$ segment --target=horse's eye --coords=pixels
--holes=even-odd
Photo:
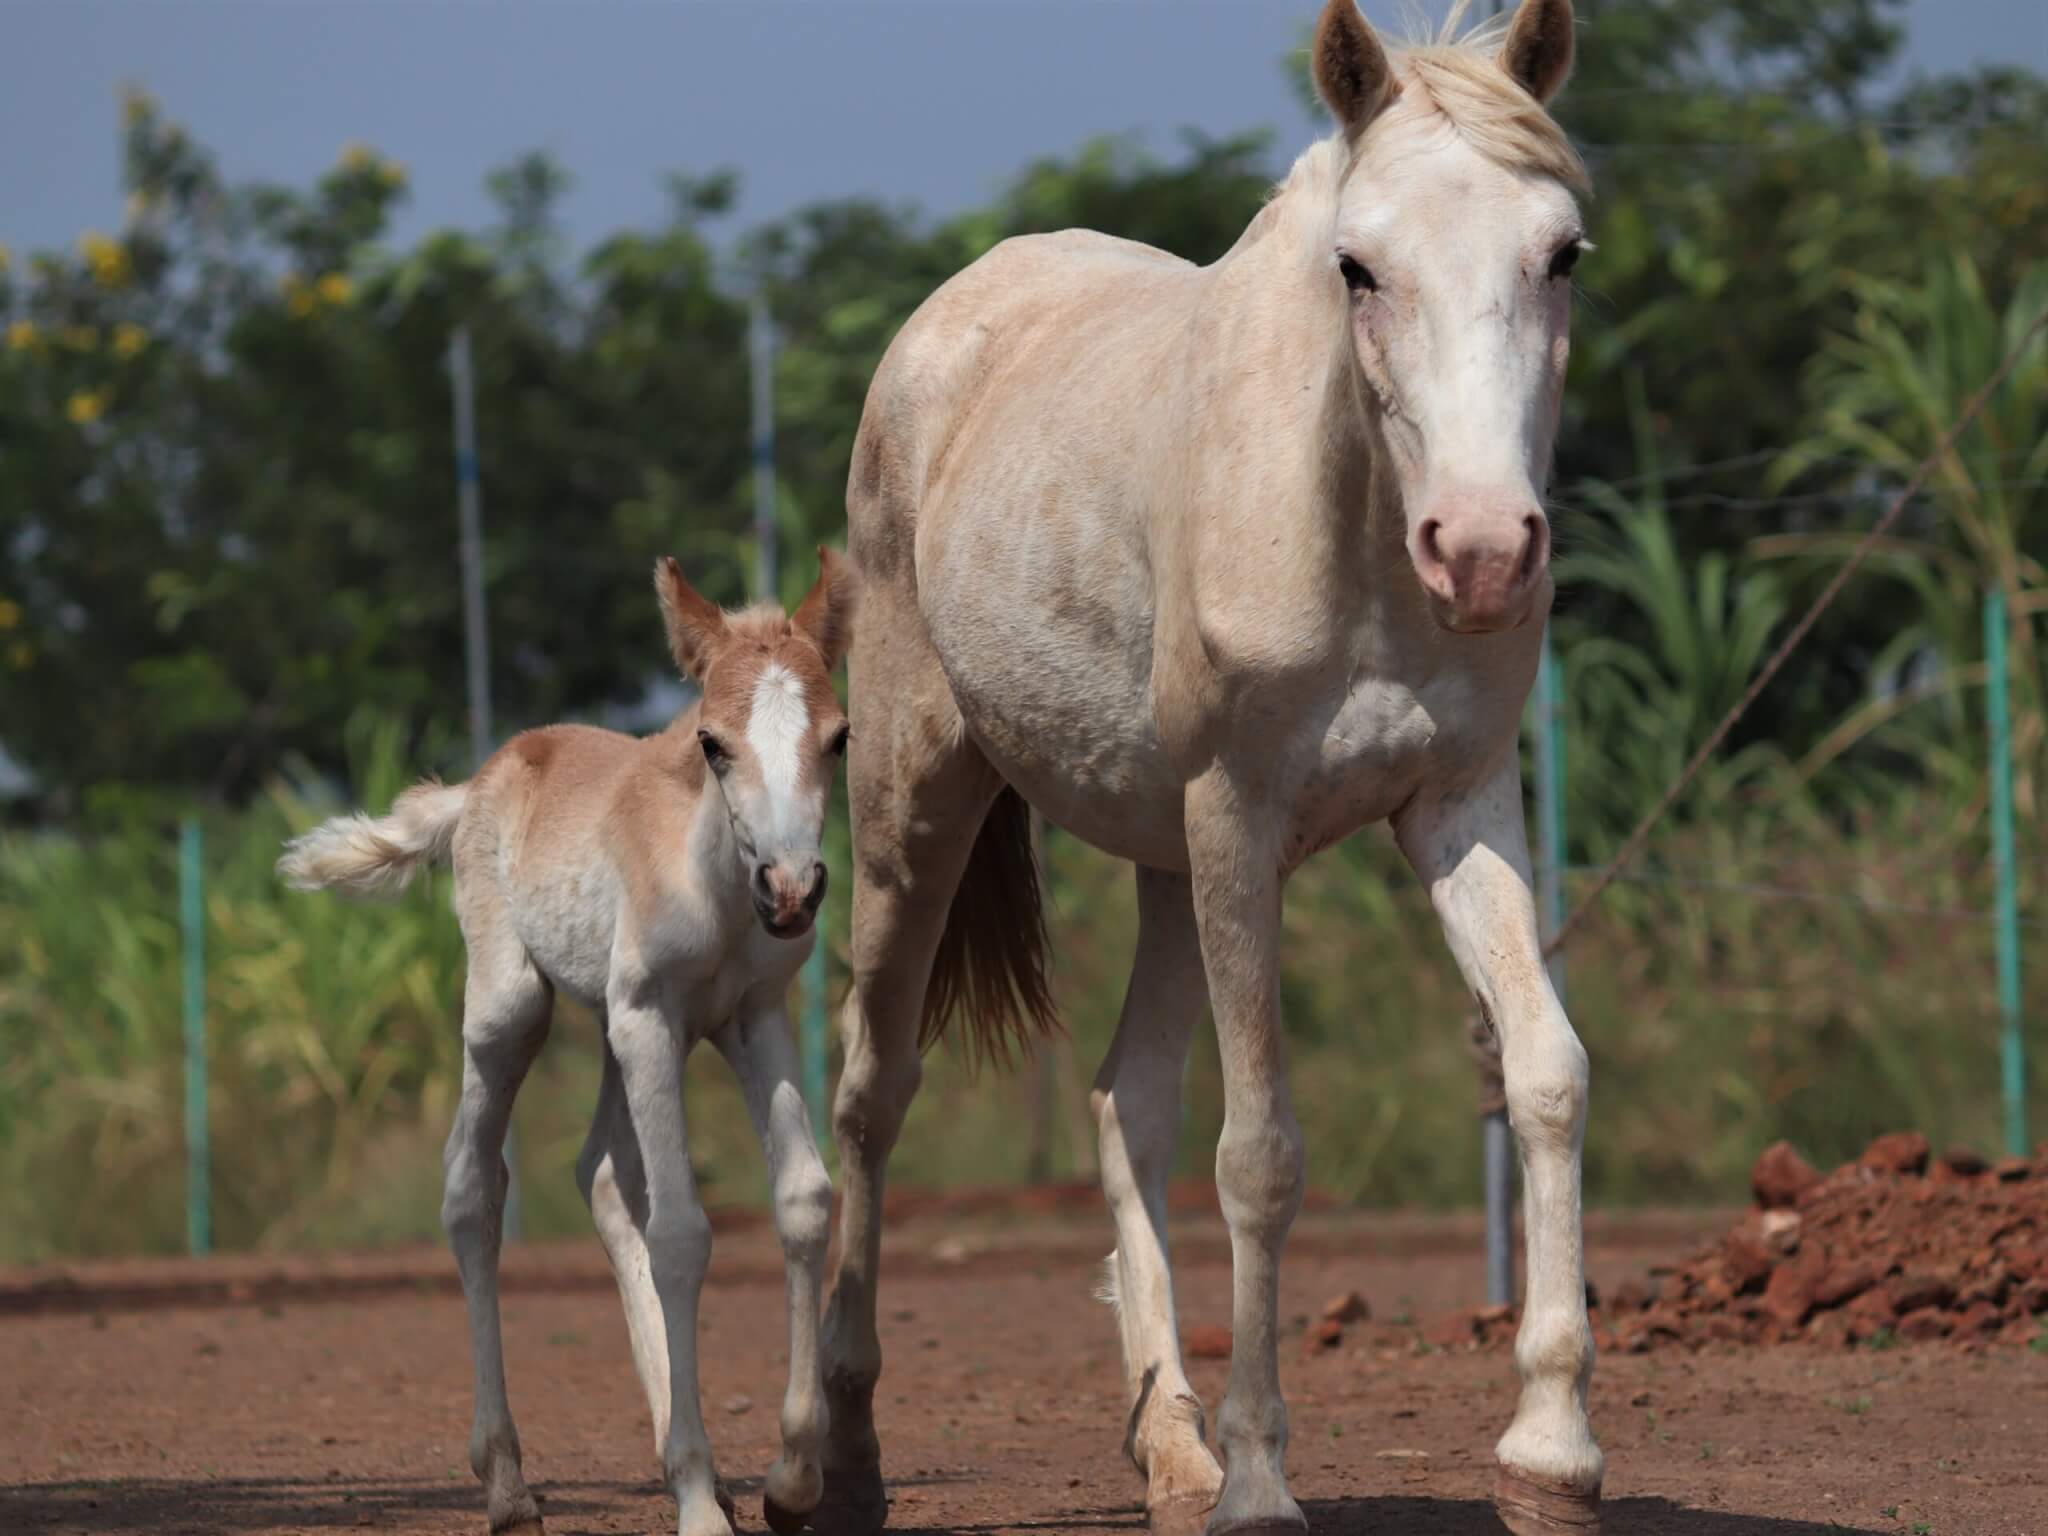
[[[715,772],[723,772],[730,762],[729,754],[723,743],[709,730],[698,730],[698,740],[708,766]]]
[[[1365,266],[1349,256],[1340,255],[1338,264],[1340,272],[1349,290],[1354,294],[1377,291],[1377,283],[1372,273]]]
[[[847,747],[850,734],[850,727],[843,723],[834,734],[828,743],[827,750],[830,755],[837,756],[843,755]]]
[[[1556,279],[1568,277],[1574,269],[1584,248],[1584,242],[1578,238],[1557,249],[1551,261],[1548,272],[1549,277]]]

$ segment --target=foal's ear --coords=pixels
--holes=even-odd
[[[1354,138],[1380,112],[1398,89],[1387,54],[1371,26],[1360,13],[1355,0],[1328,0],[1316,25],[1311,46],[1311,71],[1317,93],[1350,138]]]
[[[676,559],[665,555],[656,561],[654,583],[664,618],[672,655],[681,673],[702,684],[711,656],[727,632],[724,611],[698,593],[686,579]]]
[[[858,575],[849,558],[822,545],[818,548],[820,575],[791,618],[795,628],[809,637],[822,653],[828,671],[837,668],[851,642],[853,617],[858,599]]]
[[[1547,103],[1563,87],[1572,67],[1574,56],[1574,15],[1570,0],[1522,0],[1515,13],[1500,55],[1502,68],[1538,101]]]

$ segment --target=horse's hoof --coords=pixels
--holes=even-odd
[[[1197,1497],[1184,1497],[1164,1500],[1147,1508],[1147,1527],[1152,1536],[1203,1536],[1209,1514],[1214,1505],[1213,1499]]]
[[[809,1517],[812,1528],[822,1536],[876,1536],[886,1525],[888,1503],[879,1464],[854,1468],[825,1468],[823,1498]]]
[[[772,1494],[763,1493],[763,1516],[766,1523],[778,1536],[795,1536],[804,1529],[811,1516],[809,1512],[796,1511],[778,1503]]]
[[[1495,1495],[1496,1514],[1514,1536],[1596,1536],[1600,1529],[1598,1486],[1589,1491],[1574,1490],[1559,1481],[1504,1466],[1498,1468]]]

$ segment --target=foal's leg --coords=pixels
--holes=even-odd
[[[553,996],[493,898],[463,908],[463,924],[469,955],[463,1019],[464,1063],[461,1096],[446,1150],[442,1220],[458,1264],[470,1325],[475,1383],[475,1412],[469,1448],[471,1465],[485,1486],[490,1530],[497,1536],[537,1536],[542,1528],[537,1506],[522,1476],[520,1444],[507,1397],[499,1313],[498,1270],[508,1173],[501,1155],[516,1092],[546,1037]]]
[[[682,1094],[684,1048],[670,1002],[651,978],[615,975],[608,996],[608,1040],[617,1058],[633,1133],[645,1168],[648,1216],[642,1233],[665,1336],[669,1388],[665,1437],[660,1450],[664,1475],[679,1505],[678,1536],[731,1536],[731,1524],[722,1506],[701,1411],[696,1352],[699,1302],[711,1251],[711,1230],[697,1193],[688,1153]]]
[[[1465,794],[1416,803],[1401,815],[1396,828],[1403,849],[1429,889],[1460,970],[1500,1034],[1508,1109],[1524,1171],[1527,1294],[1515,1353],[1524,1386],[1515,1418],[1498,1445],[1498,1512],[1512,1530],[1532,1536],[1597,1529],[1603,1458],[1592,1436],[1585,1404],[1594,1359],[1586,1306],[1582,1243],[1580,1158],[1588,1089],[1587,1059],[1548,981],[1535,918],[1517,760],[1511,751],[1496,772]]]
[[[819,1502],[823,1491],[822,1453],[827,1421],[819,1352],[819,1306],[831,1211],[831,1189],[799,1085],[797,1062],[781,1000],[776,997],[770,1006],[749,1014],[715,1039],[739,1079],[752,1121],[763,1144],[772,1179],[775,1221],[786,1259],[790,1341],[788,1382],[780,1423],[784,1452],[767,1473],[763,1516],[781,1536],[795,1536]]]
[[[1098,1121],[1102,1184],[1116,1223],[1119,1245],[1110,1260],[1130,1403],[1126,1449],[1147,1479],[1147,1510],[1153,1532],[1197,1532],[1222,1487],[1222,1473],[1203,1441],[1203,1410],[1183,1371],[1166,1238],[1166,1190],[1180,1117],[1183,1070],[1191,1033],[1208,997],[1188,879],[1139,866],[1136,872],[1139,922],[1136,958],[1116,1035],[1095,1081],[1094,1103]]]
[[[594,1118],[577,1166],[577,1179],[618,1282],[635,1367],[649,1404],[658,1456],[667,1441],[670,1392],[666,1332],[659,1298],[654,1288],[647,1246],[642,1233],[648,1214],[646,1174],[628,1111],[621,1068],[607,1038],[602,1044],[602,1076]]]
[[[969,743],[928,645],[876,619],[880,601],[867,601],[854,643],[853,729],[848,766],[854,851],[852,934],[854,980],[839,1022],[845,1057],[833,1113],[842,1183],[838,1270],[823,1324],[823,1371],[829,1411],[825,1458],[826,1491],[812,1523],[835,1536],[869,1536],[883,1527],[887,1510],[871,1401],[882,1363],[876,1321],[881,1204],[886,1163],[921,1077],[917,1035],[933,961],[976,834],[1001,782]],[[870,675],[887,682],[863,691],[857,680]]]
[[[1269,822],[1219,767],[1188,786],[1186,819],[1194,906],[1219,1043],[1225,1095],[1225,1119],[1216,1154],[1216,1179],[1233,1252],[1233,1345],[1227,1394],[1217,1418],[1225,1475],[1222,1493],[1207,1527],[1209,1534],[1291,1531],[1306,1524],[1285,1483],[1284,1460],[1288,1431],[1277,1366],[1277,1284],[1280,1253],[1303,1194],[1303,1144],[1289,1093],[1281,1025],[1278,960],[1282,883],[1279,855]]]

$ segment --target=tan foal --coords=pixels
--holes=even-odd
[[[386,818],[337,817],[290,843],[279,869],[292,886],[372,893],[401,889],[422,865],[452,856],[455,904],[468,952],[462,1097],[447,1148],[443,1219],[460,1268],[472,1338],[477,1400],[470,1461],[486,1489],[491,1532],[541,1532],[507,1398],[498,1308],[498,1264],[507,1176],[501,1154],[514,1098],[546,1036],[557,988],[595,1011],[606,1045],[598,1106],[577,1174],[620,1286],[633,1352],[683,1536],[731,1536],[732,1507],[716,1476],[699,1403],[695,1335],[712,1238],[690,1168],[681,1075],[690,1047],[708,1038],[731,1063],[772,1170],[775,1220],[787,1260],[790,1344],[782,1455],[766,1477],[765,1516],[777,1531],[796,1531],[820,1499],[827,1412],[820,1374],[819,1299],[832,1195],[801,1094],[785,1008],[788,985],[811,948],[813,918],[827,883],[819,845],[831,783],[849,733],[829,678],[848,646],[856,580],[846,560],[822,549],[820,578],[792,617],[771,604],[728,615],[692,589],[673,560],[660,561],[654,577],[676,665],[701,685],[701,700],[659,735],[642,740],[583,726],[552,726],[515,736],[463,785],[422,782],[402,794]]]

